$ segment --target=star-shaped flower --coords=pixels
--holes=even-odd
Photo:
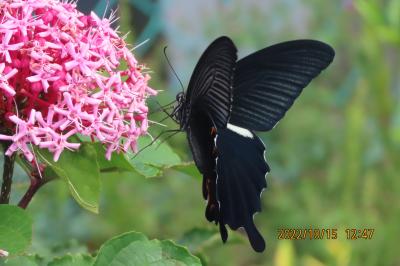
[[[11,63],[12,62],[10,54],[10,51],[14,51],[18,50],[24,46],[24,45],[25,44],[21,43],[10,44],[10,41],[13,35],[13,31],[11,30],[7,30],[2,38],[2,42],[0,44],[0,55],[5,59],[7,63]]]
[[[14,96],[16,93],[14,89],[10,86],[8,80],[14,76],[18,73],[18,70],[16,69],[12,69],[7,73],[5,73],[5,65],[4,63],[0,63],[0,89],[1,89],[6,93],[12,96]]]

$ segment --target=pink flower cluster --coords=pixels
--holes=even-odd
[[[142,68],[138,63],[124,41],[110,25],[112,19],[101,19],[96,14],[84,15],[77,10],[74,2],[54,0],[1,0],[0,5],[0,127],[1,133],[0,140],[11,140],[12,144],[5,154],[10,155],[16,152],[22,152],[27,160],[32,161],[34,157],[32,150],[32,145],[47,149],[53,153],[56,162],[64,149],[74,150],[79,148],[79,143],[70,143],[69,137],[79,134],[101,142],[106,146],[106,157],[110,159],[112,152],[136,150],[136,143],[139,136],[146,134],[148,126],[146,98],[157,93],[146,85],[150,77],[142,72]]]

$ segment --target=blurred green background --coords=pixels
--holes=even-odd
[[[164,46],[168,45],[168,55],[185,86],[201,53],[212,40],[221,35],[229,35],[237,45],[240,57],[269,45],[290,39],[307,38],[317,39],[328,43],[334,47],[336,54],[333,64],[308,86],[285,117],[273,131],[261,134],[267,149],[266,158],[272,170],[267,178],[268,188],[263,194],[263,210],[254,220],[267,240],[267,250],[261,254],[255,253],[241,233],[233,232],[227,244],[222,244],[214,226],[204,219],[205,202],[202,198],[200,175],[190,176],[168,170],[162,177],[149,179],[125,173],[104,175],[99,216],[90,213],[77,206],[62,182],[54,182],[47,185],[40,191],[28,209],[35,218],[33,252],[58,254],[67,251],[96,250],[104,241],[117,234],[132,230],[143,232],[151,238],[172,239],[179,243],[189,243],[185,233],[192,231],[189,248],[208,265],[312,265],[400,265],[400,256],[398,251],[400,232],[400,74],[400,0],[334,0],[330,1],[304,0],[205,0],[187,1],[183,0],[133,1],[119,1],[121,32],[132,31],[127,40],[134,46],[149,38],[149,42],[134,51],[139,61],[152,69],[151,87],[162,91],[156,99],[161,103],[169,103],[180,89],[167,64],[162,52]],[[338,240],[277,240],[279,228],[311,228],[338,228]],[[185,161],[190,161],[191,157],[184,133],[167,141]],[[346,240],[345,228],[374,228],[375,232],[372,239]],[[82,2],[80,8],[95,8],[101,14],[106,1],[100,1],[99,5],[86,6]],[[16,185],[23,193],[28,178],[20,176]],[[164,128],[153,124],[150,130],[155,135]],[[156,113],[151,119],[158,122],[164,115]],[[177,128],[173,122],[165,121],[170,128]],[[150,107],[157,108],[154,100],[149,100]],[[19,197],[18,193],[13,194],[14,203]]]

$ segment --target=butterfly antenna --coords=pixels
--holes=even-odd
[[[183,93],[184,91],[184,87],[181,81],[176,72],[172,66],[172,64],[171,64],[166,52],[167,46],[165,46],[163,52],[164,50],[164,55],[169,66],[173,72],[175,76],[179,82],[181,86],[182,90]]]
[[[155,102],[159,105],[159,109],[161,109],[166,115],[172,119],[173,118],[173,114],[168,113],[164,107],[160,105],[161,104],[157,101]]]
[[[169,116],[167,116],[165,117],[159,121],[157,121],[157,123],[161,123],[165,121],[167,119],[172,117]]]
[[[180,122],[176,120],[175,115],[178,111],[179,110],[173,107],[170,107],[165,110],[167,110],[173,108],[174,108],[174,111],[170,114],[165,111],[164,112],[168,115],[159,121],[158,122],[158,123],[162,123],[164,121],[168,118],[170,118],[176,122],[178,123]]]
[[[161,144],[165,142],[169,139],[176,135],[177,134],[181,132],[180,130],[175,132],[174,132],[163,140],[157,145],[156,149],[158,149]]]
[[[137,115],[145,114],[150,115],[158,112],[163,110],[164,107],[166,111],[167,110],[171,108],[173,108],[173,106],[170,106],[176,102],[176,100],[173,101],[165,105],[161,106],[161,108],[158,108],[150,112],[133,112]],[[158,103],[157,103],[158,105],[160,104]],[[166,108],[167,107],[169,108]]]
[[[159,102],[156,101],[156,102],[160,107],[153,111],[148,113],[149,115],[152,114],[156,113],[160,111],[167,110],[170,108],[171,108],[173,107],[169,107],[177,101],[175,100],[165,105],[161,106],[159,103]],[[166,108],[167,107],[169,108]],[[164,109],[165,108],[167,109]]]
[[[174,129],[170,130],[166,130],[162,132],[148,144],[139,150],[133,157],[134,158],[138,156],[141,152],[155,143],[160,137],[166,133],[169,133],[174,132],[175,134],[180,132],[182,130],[178,129]]]

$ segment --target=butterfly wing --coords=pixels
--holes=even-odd
[[[211,128],[225,128],[230,114],[232,99],[233,74],[237,58],[237,49],[229,37],[222,36],[213,41],[201,56],[193,72],[185,98],[185,105],[188,110],[188,139],[196,165],[202,174],[214,170],[215,165],[207,162],[212,156],[211,152],[214,146],[213,139],[211,132]]]
[[[290,108],[305,86],[333,61],[334,54],[334,50],[328,45],[318,41],[310,40],[298,40],[281,43],[265,48],[242,59],[237,62],[237,66],[235,71],[233,104],[230,123],[245,128],[258,131],[267,131],[273,128],[280,119],[285,115],[286,111]]]
[[[217,173],[215,159],[216,159],[214,138],[217,130],[225,128],[229,119],[232,102],[232,98],[233,76],[237,58],[236,52],[236,48],[231,40],[227,37],[220,37],[210,44],[201,57],[194,70],[190,81],[186,95],[186,108],[188,108],[188,123],[187,134],[189,145],[191,149],[196,166],[203,175],[203,197],[207,199],[206,218],[210,221],[214,221],[219,224],[219,205],[217,201],[216,182]],[[222,234],[227,235],[225,227]]]
[[[228,128],[218,131],[215,142],[218,155],[216,162],[217,168],[217,198],[220,204],[220,225],[228,224],[231,229],[235,230],[240,227],[244,228],[248,236],[250,242],[254,250],[260,252],[265,249],[265,242],[255,225],[253,219],[254,214],[261,211],[261,192],[267,187],[265,176],[269,171],[269,167],[266,162],[264,156],[265,147],[260,139],[250,131],[246,131],[246,137],[241,135],[244,131],[237,133],[229,125]]]
[[[190,113],[194,111],[206,113],[217,128],[225,128],[230,115],[232,100],[232,92],[234,68],[237,60],[237,49],[231,40],[227,37],[223,36],[212,42],[202,55],[193,72],[186,95],[186,100]]]
[[[217,176],[216,165],[216,152],[214,139],[216,134],[216,131],[210,118],[205,113],[197,112],[192,114],[187,133],[190,148],[191,148],[194,160],[197,167],[203,176],[203,184],[202,186],[203,196],[207,201],[205,215],[208,221],[217,223],[220,221],[219,210],[219,205],[217,200],[216,183]]]

